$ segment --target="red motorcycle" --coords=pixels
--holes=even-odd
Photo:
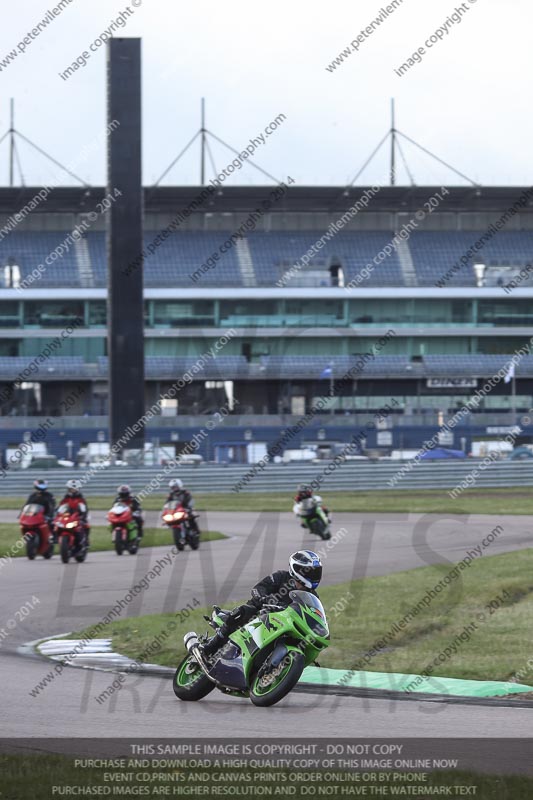
[[[116,502],[107,514],[107,518],[109,522],[112,535],[112,539],[117,555],[121,555],[125,549],[132,555],[137,553],[139,546],[138,526],[134,518],[130,506],[124,503]]]
[[[34,503],[25,505],[22,510],[20,516],[20,521],[21,533],[26,543],[26,551],[28,559],[34,560],[36,555],[41,555],[46,559],[52,558],[54,546],[52,539],[50,527],[46,519],[44,506]]]
[[[57,534],[60,539],[60,554],[63,563],[67,564],[72,556],[76,561],[80,563],[84,561],[86,557],[88,549],[86,531],[86,527],[82,520],[78,510],[72,510],[66,502],[58,508],[54,522],[54,526]]]
[[[189,511],[176,501],[166,502],[162,512],[162,518],[163,524],[172,530],[174,542],[176,547],[179,551],[183,551],[186,543],[190,546],[192,550],[197,550],[199,546],[200,542],[199,534],[191,528]]]

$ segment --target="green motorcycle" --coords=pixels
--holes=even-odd
[[[228,641],[209,660],[202,657],[201,642],[196,632],[187,633],[183,638],[188,654],[178,666],[173,681],[174,693],[180,700],[193,701],[203,698],[216,687],[224,693],[240,697],[249,697],[253,704],[259,706],[271,706],[278,702],[290,692],[298,681],[305,667],[315,661],[317,655],[329,645],[329,630],[324,609],[319,599],[308,591],[292,591],[289,595],[292,604],[285,608],[278,605],[265,605],[255,618],[231,635]],[[211,616],[206,618],[214,629],[220,628],[230,612],[214,606]]]
[[[327,516],[320,504],[313,498],[304,498],[299,505],[300,505],[299,515],[303,525],[313,534],[320,536],[323,540],[327,540],[331,538],[329,526],[329,521]]]

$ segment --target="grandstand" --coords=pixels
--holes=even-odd
[[[180,222],[165,240],[154,246],[157,236],[201,195],[201,187],[166,187],[145,189],[145,312],[146,404],[151,405],[229,329],[236,331],[227,345],[149,426],[147,438],[183,446],[232,390],[239,407],[212,436],[213,448],[202,455],[212,459],[232,446],[245,459],[247,442],[268,442],[333,389],[332,399],[295,441],[295,446],[314,441],[345,441],[350,425],[354,428],[393,398],[399,402],[393,415],[368,436],[368,448],[416,447],[434,433],[443,415],[452,414],[481,383],[500,369],[515,351],[526,346],[533,331],[532,286],[529,269],[533,253],[533,193],[519,187],[452,187],[437,208],[420,219],[420,209],[441,188],[385,186],[332,236],[323,236],[364,193],[364,187],[293,187],[266,213],[262,213],[242,238],[230,238],[268,197],[270,187],[229,187],[211,194]],[[107,438],[106,242],[103,217],[89,224],[90,214],[106,193],[103,188],[57,188],[45,202],[13,228],[7,224],[40,189],[0,188],[0,355],[0,448],[19,443],[38,417],[65,416],[49,432],[50,449],[61,457],[72,447]],[[533,405],[533,355],[526,355],[517,363],[513,382],[501,382],[455,432],[455,446],[489,434],[491,428],[512,427]],[[394,335],[360,368],[360,361],[392,328]],[[61,342],[51,355],[38,359],[56,336]],[[503,291],[518,274],[523,274],[517,289]],[[216,263],[191,278],[216,253]],[[67,239],[76,226],[86,232],[72,240]],[[494,234],[487,234],[505,214],[505,221]],[[300,260],[322,238],[312,257]],[[524,441],[533,434],[526,426],[520,433]],[[68,406],[74,387],[82,387]],[[20,375],[32,361],[32,373]],[[482,248],[471,249],[484,236]],[[410,228],[400,242],[398,233]]]

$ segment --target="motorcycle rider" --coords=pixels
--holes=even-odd
[[[297,517],[301,517],[301,502],[305,499],[311,499],[318,505],[320,505],[326,516],[329,524],[331,521],[329,514],[329,510],[326,506],[322,505],[322,499],[320,495],[315,495],[310,487],[304,484],[300,484],[297,488],[297,493],[294,499],[293,512]],[[301,523],[301,527],[307,527],[302,521]]]
[[[202,655],[211,656],[223,645],[228,641],[229,635],[250,621],[266,603],[278,605],[283,608],[288,607],[292,601],[289,596],[290,592],[296,590],[307,591],[315,595],[322,576],[322,564],[320,558],[315,552],[308,550],[302,550],[294,553],[289,557],[289,570],[278,570],[267,576],[254,586],[251,592],[251,599],[246,603],[233,609],[224,623],[215,634],[202,645]]]
[[[194,511],[194,501],[190,492],[186,489],[182,480],[180,479],[172,479],[169,483],[169,494],[166,501],[167,503],[174,501],[179,502],[187,511],[189,515],[189,524],[191,528],[196,534],[200,535],[200,531],[197,522],[197,516]]]
[[[113,502],[113,504],[119,502],[129,506],[132,512],[132,515],[137,525],[139,539],[143,539],[143,524],[142,509],[139,500],[134,496],[132,494],[130,486],[125,484],[119,486],[117,489],[117,496]]]
[[[53,524],[53,519],[55,511],[55,499],[52,493],[48,491],[48,482],[45,480],[38,479],[33,482],[34,490],[27,499],[26,504],[38,504],[44,507],[44,516],[49,526],[53,542],[57,542]]]
[[[85,499],[81,491],[81,482],[76,480],[69,480],[66,485],[67,492],[59,504],[59,506],[66,504],[72,512],[78,512],[83,526],[85,530],[87,547],[90,547],[90,535],[89,510]]]

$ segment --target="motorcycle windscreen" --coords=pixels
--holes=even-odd
[[[44,506],[37,504],[34,503],[25,505],[21,513],[25,515],[30,515],[39,514],[44,512]]]
[[[293,608],[304,614],[307,623],[313,632],[321,636],[328,636],[329,630],[325,610],[321,602],[318,597],[310,592],[296,590],[289,593]],[[311,615],[305,611],[305,607],[312,609],[314,613]]]
[[[120,515],[127,511],[130,507],[125,504],[121,503],[118,503],[114,504],[109,513],[112,513],[116,515]]]
[[[71,510],[68,504],[62,504],[57,510],[56,514],[70,514]]]
[[[163,512],[174,512],[179,506],[179,504],[175,501],[168,501],[163,507]]]

